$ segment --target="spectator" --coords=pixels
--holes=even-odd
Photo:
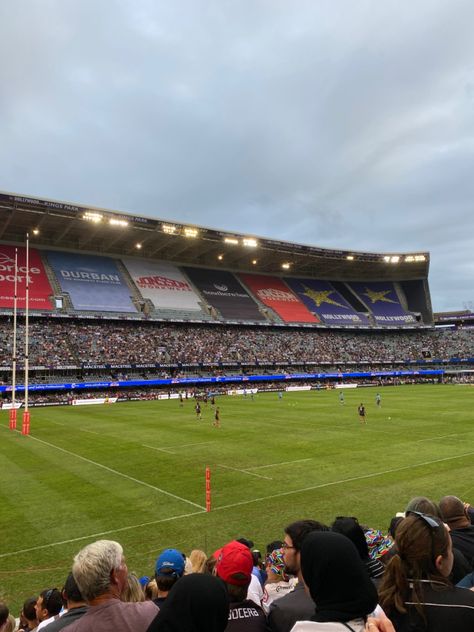
[[[56,588],[52,588],[41,591],[36,603],[36,615],[39,622],[38,631],[40,630],[57,618],[63,607],[63,602],[61,592]]]
[[[87,605],[82,595],[72,574],[73,573],[69,573],[62,592],[62,598],[67,607],[67,611],[60,617],[48,624],[48,628],[47,632],[57,632],[82,617],[87,610]]]
[[[440,501],[440,508],[444,521],[449,525],[452,540],[455,547],[463,553],[469,565],[471,570],[474,570],[474,527],[471,523],[466,505],[457,496],[445,496]]]
[[[444,632],[451,629],[457,632],[471,632],[474,628],[474,593],[465,589],[453,587],[448,578],[451,571],[453,560],[451,539],[445,526],[439,518],[412,511],[398,526],[396,532],[396,544],[397,550],[387,566],[379,593],[381,606],[393,622],[397,632],[419,629],[431,632]]]
[[[312,532],[304,539],[301,549],[301,566],[303,578],[315,604],[315,613],[310,621],[297,622],[291,632],[324,632],[330,629],[336,632],[347,632],[347,629],[357,632],[363,632],[368,615],[374,611],[377,605],[377,591],[367,574],[366,569],[354,545],[347,537],[335,532]],[[331,626],[325,625],[332,622]]]
[[[158,612],[158,608],[153,602],[149,601],[138,603],[128,603],[120,601],[120,596],[125,587],[128,571],[121,545],[113,541],[101,540],[88,545],[75,556],[72,571],[75,580],[89,607],[86,613],[77,621],[68,626],[68,632],[118,632],[144,632]]]
[[[298,577],[298,582],[293,591],[271,604],[268,619],[270,628],[274,632],[289,632],[297,621],[310,620],[314,613],[314,602],[305,591],[301,571],[301,546],[308,534],[314,531],[329,531],[328,527],[314,520],[301,520],[292,523],[285,528],[285,537],[282,547],[286,573]]]
[[[230,602],[229,620],[225,632],[266,632],[266,617],[261,607],[246,597],[252,576],[253,558],[250,550],[246,545],[236,541],[231,541],[220,550],[215,568],[215,572],[226,584]]]
[[[184,577],[173,587],[168,598],[161,608],[159,613],[150,625],[147,632],[224,632],[228,623],[229,611],[228,596],[223,583],[216,578],[209,575],[199,574],[191,574]]]
[[[155,578],[158,590],[158,597],[153,601],[157,606],[161,607],[171,589],[179,579],[183,576],[185,568],[185,560],[183,554],[179,551],[175,549],[165,549],[156,560],[155,569]]]

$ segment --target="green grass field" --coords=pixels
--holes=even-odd
[[[61,587],[76,552],[86,544],[99,538],[116,539],[124,546],[129,568],[141,574],[152,574],[155,557],[165,547],[177,547],[187,552],[196,547],[210,553],[229,539],[242,536],[252,538],[258,548],[281,535],[286,523],[307,516],[329,523],[337,515],[355,515],[366,524],[386,530],[390,518],[415,495],[426,495],[436,500],[446,494],[455,494],[474,503],[474,389],[470,387],[421,385],[383,388],[381,409],[375,407],[375,389],[345,390],[345,406],[340,406],[337,391],[286,393],[280,402],[275,394],[259,394],[253,402],[249,397],[220,397],[222,428],[212,428],[212,407],[203,406],[203,421],[197,422],[191,400],[181,409],[177,400],[94,406],[32,409],[30,437],[8,430],[8,412],[0,412],[0,597],[16,609],[25,598],[51,586]],[[212,470],[212,512],[205,513],[205,466]],[[367,406],[367,426],[359,424],[356,407],[362,400]]]

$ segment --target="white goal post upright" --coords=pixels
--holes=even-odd
[[[16,429],[17,420],[16,399],[16,374],[17,352],[17,293],[18,287],[17,283],[18,279],[18,249],[15,247],[14,276],[14,294],[13,317],[13,339],[12,362],[12,405],[9,416],[9,427],[12,431]]]
[[[25,435],[30,435],[30,415],[28,407],[28,390],[29,368],[29,286],[30,273],[29,264],[29,235],[27,232],[26,239],[26,279],[25,302],[25,354],[24,377],[24,400],[25,408],[23,413],[22,434]]]

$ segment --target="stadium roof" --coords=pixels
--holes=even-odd
[[[124,255],[163,260],[184,264],[288,276],[307,276],[320,279],[341,280],[398,280],[427,279],[429,267],[429,253],[369,253],[354,251],[328,249],[258,237],[248,234],[229,232],[193,225],[152,218],[71,203],[0,192],[0,241],[12,243],[23,243],[28,232],[31,245],[44,248],[75,250],[117,256]]]

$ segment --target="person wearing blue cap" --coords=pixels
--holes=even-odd
[[[176,549],[165,549],[159,556],[156,561],[155,568],[155,578],[158,590],[158,597],[153,600],[156,605],[160,607],[164,602],[168,596],[169,592],[176,582],[183,576],[185,567],[185,558],[183,554]]]

